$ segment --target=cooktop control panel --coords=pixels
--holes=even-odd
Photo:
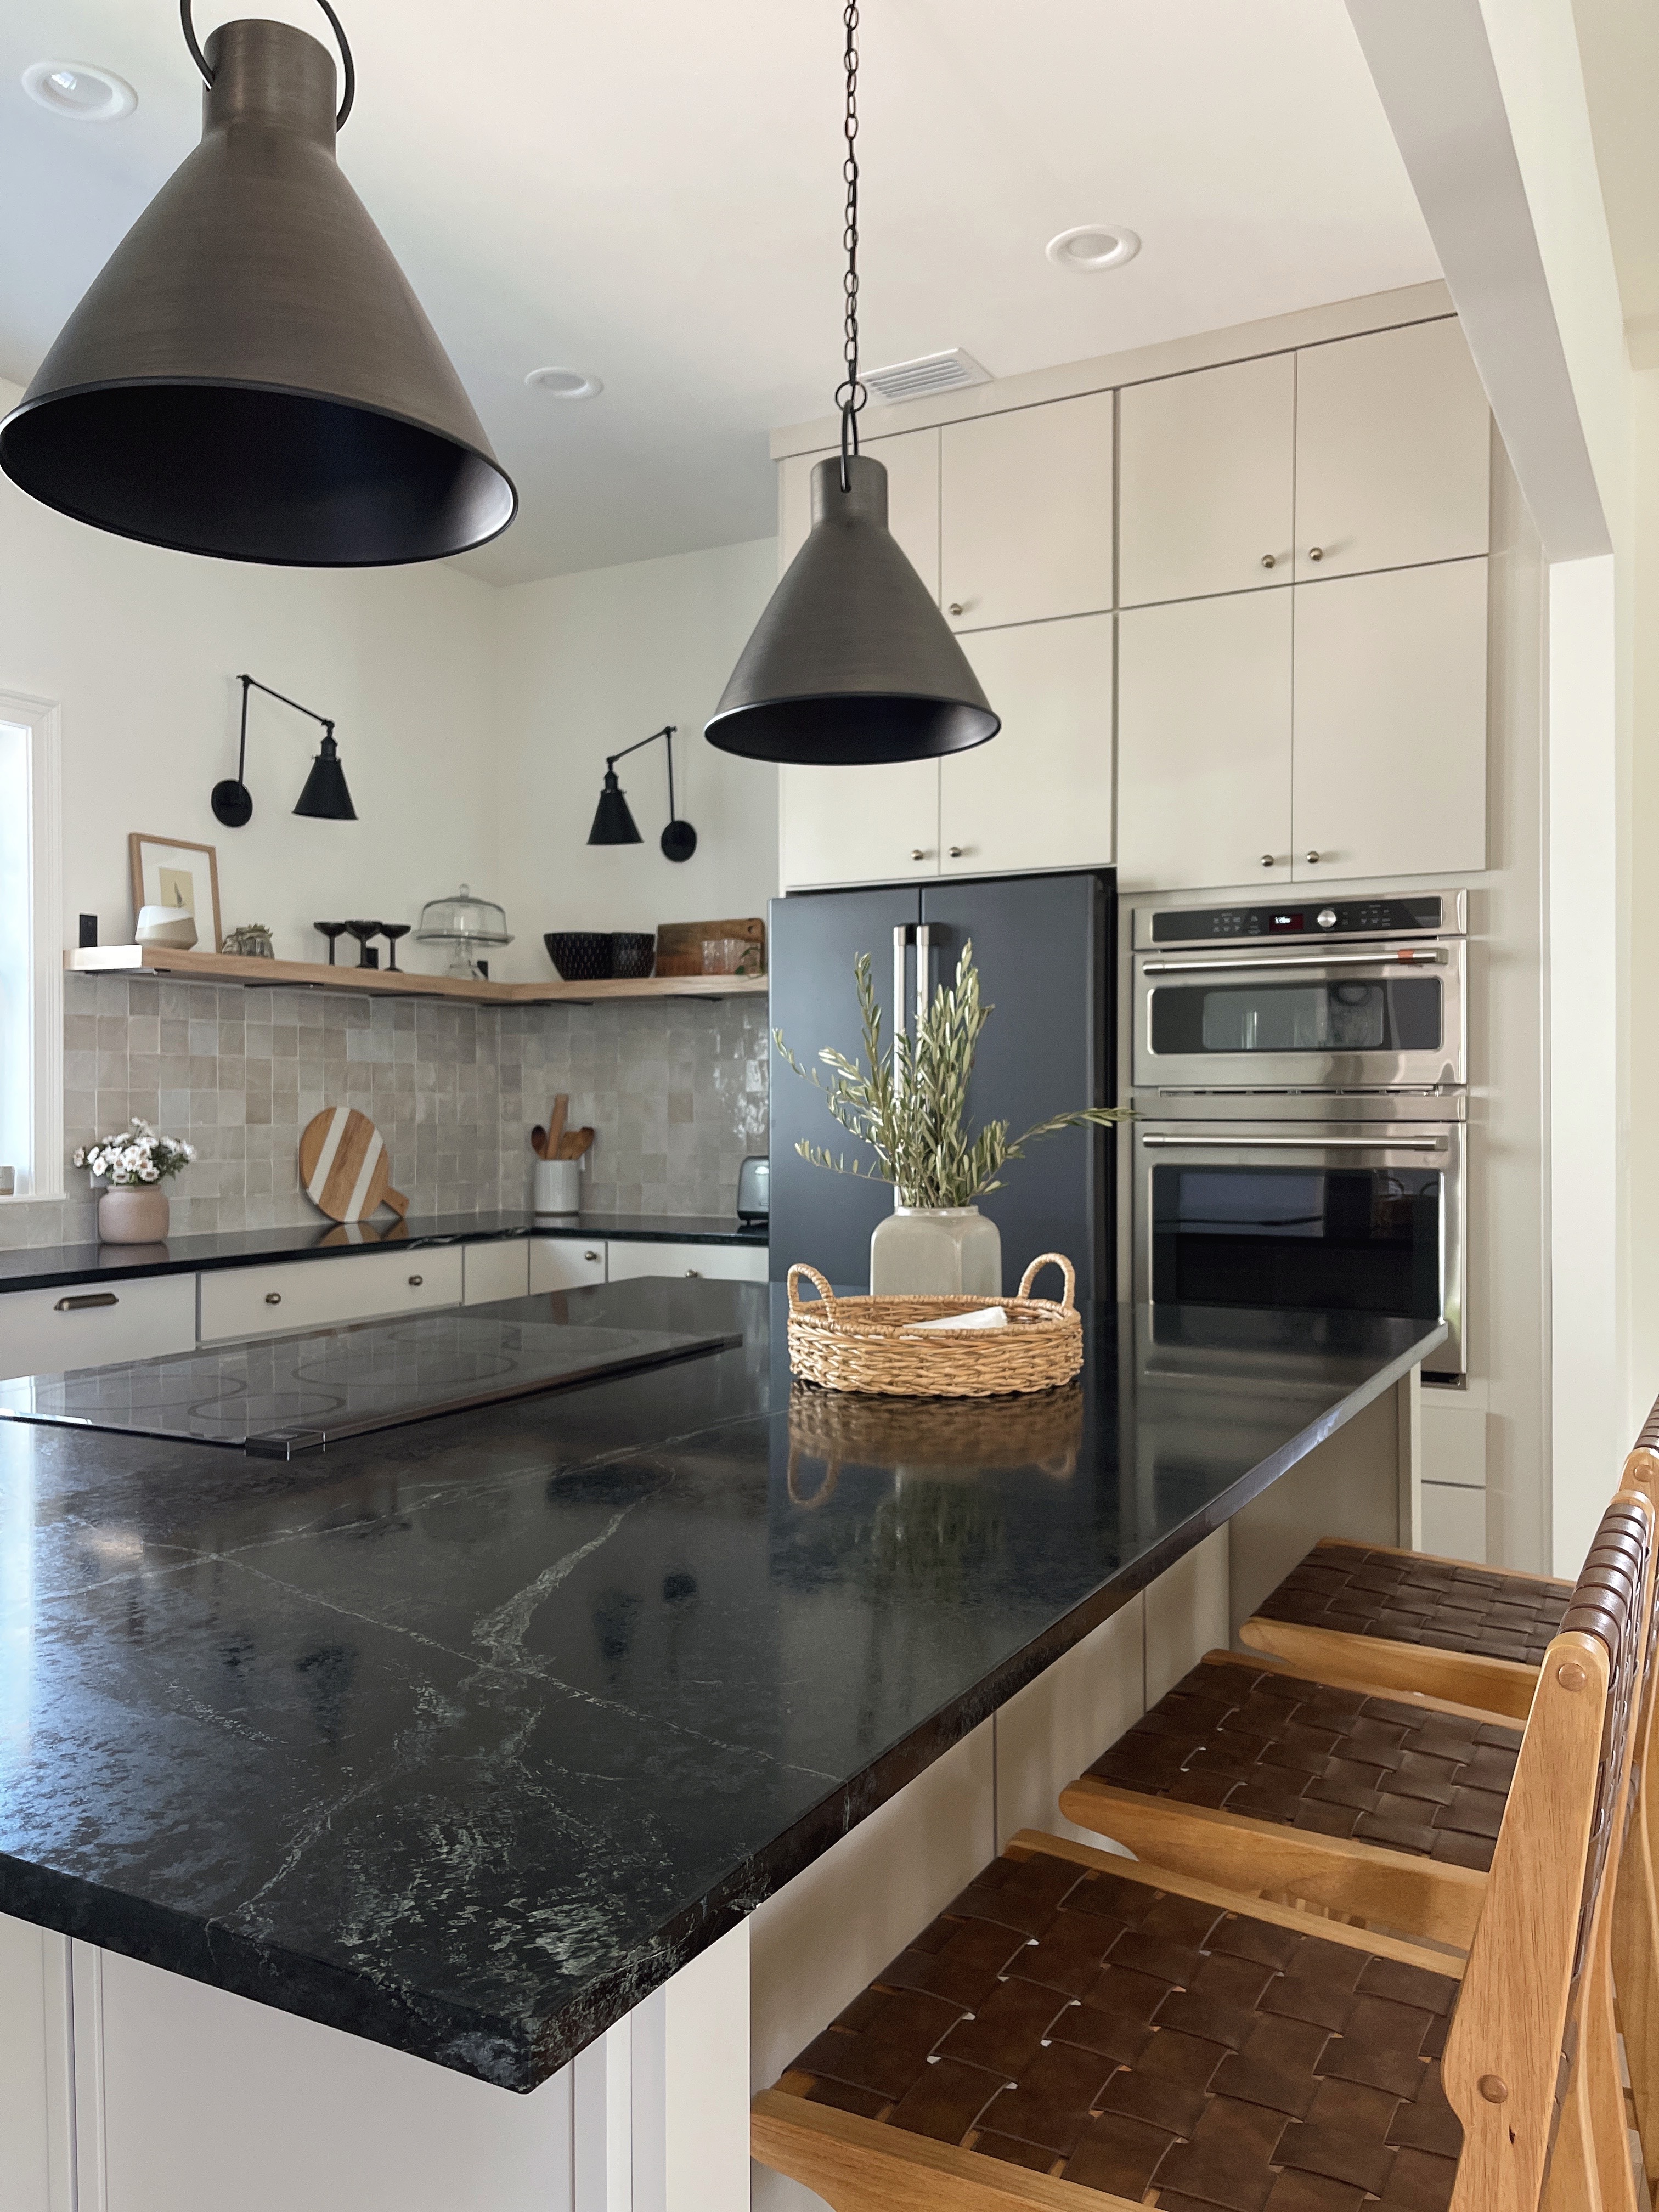
[[[1437,936],[1462,933],[1464,927],[1462,892],[1341,900],[1328,898],[1224,908],[1142,909],[1136,911],[1134,937],[1136,944],[1171,945],[1347,936]]]

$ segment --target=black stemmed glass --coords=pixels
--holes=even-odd
[[[398,941],[409,933],[411,925],[408,923],[382,923],[379,927],[380,934],[388,940],[388,969],[396,971],[396,950]]]
[[[358,964],[360,968],[368,968],[378,964],[368,957],[369,941],[381,932],[380,921],[358,919],[349,921],[344,927],[359,943],[361,949]]]
[[[336,965],[336,940],[347,928],[348,925],[344,922],[327,922],[319,921],[313,924],[313,928],[325,936],[328,941],[328,965]]]

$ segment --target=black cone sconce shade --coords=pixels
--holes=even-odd
[[[296,816],[333,820],[357,820],[337,754],[333,720],[317,714],[245,673],[238,678],[242,691],[238,777],[222,781],[211,790],[210,805],[216,819],[228,827],[240,828],[251,819],[254,810],[252,797],[245,782],[249,690],[255,688],[321,725],[325,734],[294,811]]]
[[[643,842],[615,771],[616,761],[661,738],[667,749],[670,819],[659,841],[665,857],[678,863],[690,860],[697,847],[697,835],[692,825],[677,817],[674,800],[672,740],[677,726],[668,726],[607,759],[602,789],[587,842],[590,846],[618,846]]]
[[[827,458],[813,469],[811,533],[773,594],[705,731],[710,744],[733,754],[787,763],[854,765],[919,760],[965,750],[993,738],[1000,726],[953,632],[887,526],[887,478],[881,462],[856,453],[845,463],[849,488],[843,492],[842,457]]]
[[[0,435],[0,466],[27,493],[77,520],[132,538],[216,557],[308,567],[386,565],[444,557],[483,543],[510,523],[518,501],[448,358],[386,244],[335,161],[335,64],[319,41],[281,22],[242,20],[222,26],[198,51],[185,4],[185,33],[207,78],[202,140],[134,224],[70,319]]]

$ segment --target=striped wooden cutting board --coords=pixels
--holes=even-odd
[[[377,1127],[366,1115],[356,1109],[325,1108],[307,1124],[300,1139],[299,1160],[301,1183],[308,1197],[327,1217],[339,1223],[367,1220],[383,1203],[402,1218],[408,1211],[408,1199],[390,1187],[390,1158]]]

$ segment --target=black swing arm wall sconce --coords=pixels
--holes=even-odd
[[[333,720],[315,713],[244,672],[237,678],[242,687],[238,776],[216,782],[210,797],[212,811],[218,822],[232,829],[245,826],[253,815],[253,800],[245,781],[249,689],[257,689],[321,725],[325,733],[294,813],[299,816],[332,820],[357,820],[337,754]]]
[[[670,819],[661,836],[660,846],[665,857],[674,863],[688,860],[696,850],[697,835],[690,823],[678,817],[675,808],[672,741],[678,726],[667,726],[607,758],[603,787],[587,841],[590,846],[635,844],[643,842],[616,774],[616,763],[630,753],[660,739],[665,742],[667,752]]]

